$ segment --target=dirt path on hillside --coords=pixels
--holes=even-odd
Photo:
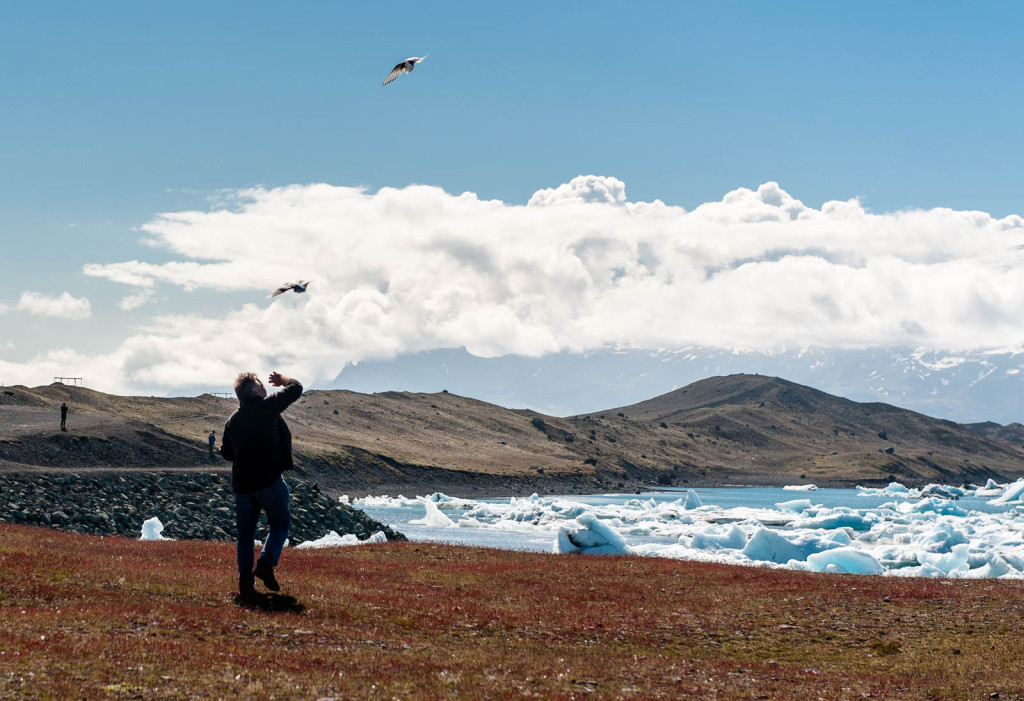
[[[60,432],[60,413],[45,409],[14,407],[4,407],[0,414],[0,438],[16,438]],[[127,420],[122,417],[84,414],[69,414],[66,423],[68,432],[81,433],[106,433],[126,425]]]

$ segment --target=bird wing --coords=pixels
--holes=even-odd
[[[286,292],[294,287],[294,283],[286,283],[271,293],[267,298],[271,298]]]
[[[406,62],[403,62],[396,65],[388,75],[381,85],[384,86],[392,82],[400,76],[403,72],[405,70]]]

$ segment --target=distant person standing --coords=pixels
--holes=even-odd
[[[60,427],[61,431],[66,431],[66,421],[69,409],[66,402],[62,402],[60,408],[61,420]]]
[[[208,437],[209,455],[210,459],[214,459],[215,455],[215,448],[216,442],[215,431],[211,431]]]
[[[268,397],[266,389],[255,373],[245,372],[238,375],[233,386],[240,406],[225,423],[220,454],[232,463],[232,487],[235,494],[237,537],[237,560],[239,575],[239,592],[242,600],[251,600],[256,594],[253,581],[258,577],[270,591],[280,591],[280,586],[274,575],[290,526],[289,490],[281,476],[284,471],[293,469],[291,433],[281,414],[301,396],[303,389],[300,383],[275,371],[269,375],[270,385],[284,388]],[[266,513],[270,531],[254,569],[254,538],[261,510]]]

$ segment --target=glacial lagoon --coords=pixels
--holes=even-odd
[[[885,488],[817,489],[810,485],[774,488],[669,489],[640,494],[552,495],[479,500],[457,498],[438,493],[418,496],[373,496],[352,500],[352,504],[415,540],[528,551],[595,554],[624,554],[842,573],[965,578],[1024,578],[1024,480],[1001,485],[990,480],[987,484],[958,487],[935,485],[913,490],[895,482]]]

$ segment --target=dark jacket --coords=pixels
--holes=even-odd
[[[264,398],[252,398],[241,404],[228,420],[223,431],[220,453],[227,460],[232,461],[232,488],[235,493],[249,493],[259,491],[275,483],[284,471],[293,469],[290,430],[280,414],[301,396],[303,388],[297,380],[289,380],[281,390]]]

